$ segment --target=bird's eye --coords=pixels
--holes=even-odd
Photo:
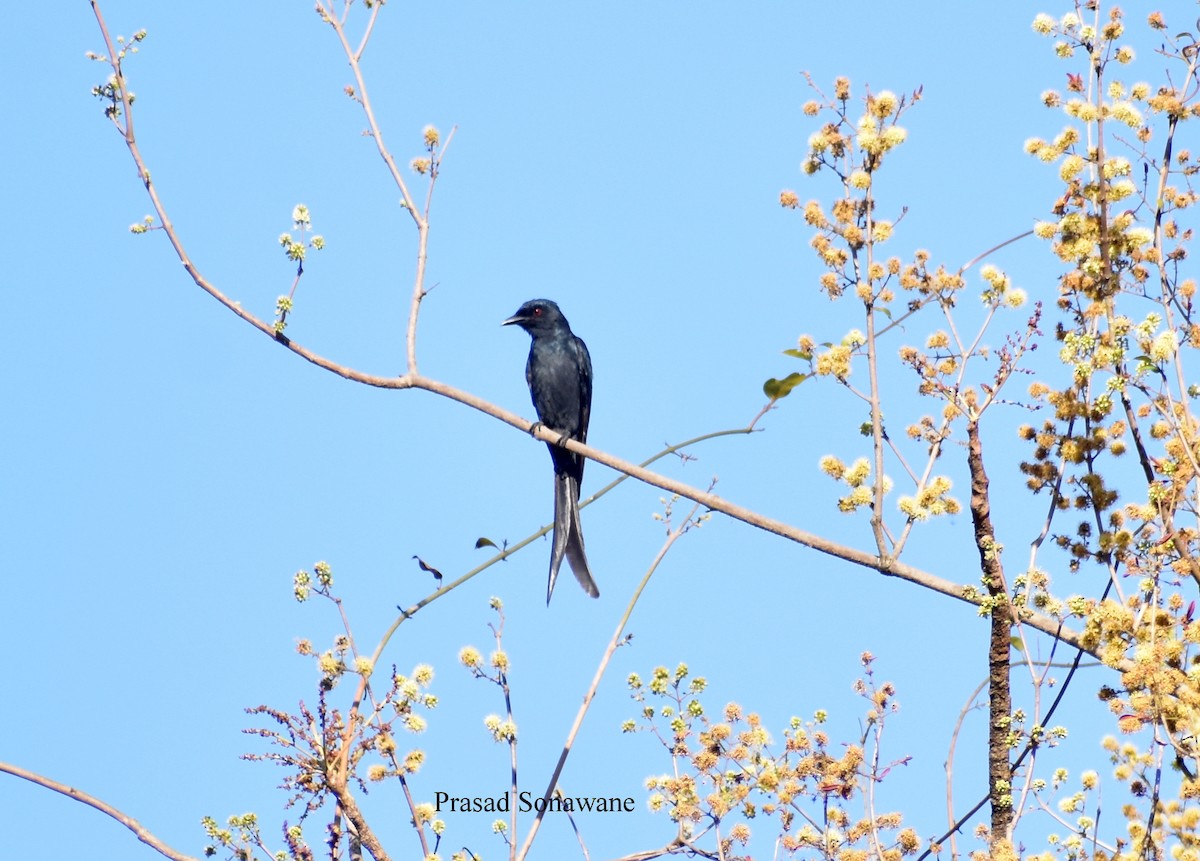
[[[533,314],[535,317],[539,317],[543,314],[543,310],[541,307],[537,307],[533,309]]]

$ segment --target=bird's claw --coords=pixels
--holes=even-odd
[[[543,430],[550,432],[554,432],[552,428],[547,428],[545,424],[539,420],[535,422],[530,426],[529,431],[530,435],[536,438],[538,431]],[[561,448],[565,448],[568,440],[572,438],[568,433],[560,433],[557,440],[553,444]]]

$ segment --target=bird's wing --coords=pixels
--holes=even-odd
[[[592,366],[589,352],[583,340],[575,335],[574,340],[577,355],[579,386],[579,427],[578,438],[580,442],[586,443],[590,416],[593,382]],[[581,483],[585,458],[578,456],[577,480]]]
[[[579,371],[580,405],[579,442],[586,442],[591,407],[593,380],[593,375],[590,355],[584,342],[576,336],[575,341]]]

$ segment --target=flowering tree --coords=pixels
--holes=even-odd
[[[744,433],[798,390],[862,405],[861,451],[852,459],[826,454],[818,466],[837,486],[828,503],[864,521],[862,546],[841,543],[773,519],[580,442],[568,441],[477,396],[419,373],[417,344],[434,192],[452,136],[427,125],[420,134],[421,154],[403,171],[382,137],[360,63],[384,5],[368,2],[362,12],[321,0],[317,8],[345,54],[354,78],[345,93],[361,107],[372,139],[416,232],[416,261],[406,329],[406,371],[395,377],[372,376],[320,355],[286,335],[308,254],[324,247],[307,206],[297,206],[280,243],[296,277],[269,321],[246,310],[205,277],[170,220],[136,136],[126,64],[147,34],[114,40],[93,1],[105,48],[92,56],[112,73],[94,92],[128,148],[155,212],[132,232],[165,235],[194,283],[285,350],[353,382],[385,389],[424,389],[663,489],[667,538],[620,616],[551,775],[535,794],[521,788],[503,601],[492,599],[491,651],[465,646],[459,662],[472,677],[495,688],[503,708],[484,722],[492,739],[510,750],[512,778],[503,801],[491,800],[499,849],[453,851],[452,857],[528,856],[547,810],[573,813],[626,800],[564,796],[558,782],[591,702],[645,585],[674,543],[717,511],[833,557],[953,597],[989,619],[988,790],[970,810],[949,810],[944,830],[920,835],[909,811],[880,809],[879,786],[907,757],[882,745],[898,692],[875,676],[876,657],[865,652],[856,691],[866,704],[859,732],[837,737],[822,710],[773,734],[758,714],[734,702],[718,708],[704,701],[708,681],[686,665],[652,667],[627,679],[633,714],[622,728],[660,741],[670,770],[647,781],[649,806],[669,817],[662,845],[626,856],[815,857],[851,861],[931,856],[1113,858],[1199,857],[1200,767],[1195,597],[1200,578],[1196,513],[1200,444],[1186,360],[1200,341],[1187,265],[1195,167],[1182,127],[1200,115],[1197,34],[1172,32],[1159,12],[1128,26],[1120,10],[1082,3],[1058,18],[1039,14],[1032,24],[1067,65],[1067,86],[1042,95],[1059,131],[1029,138],[1025,151],[1058,172],[1040,223],[957,268],[936,262],[928,251],[892,255],[903,206],[877,196],[877,179],[908,140],[902,121],[923,92],[856,91],[845,77],[827,94],[814,82],[804,113],[815,122],[802,166],[820,192],[783,191],[779,204],[802,215],[822,271],[813,286],[831,301],[851,305],[861,322],[849,332],[803,334],[786,353],[801,369],[764,383],[767,406],[746,426],[670,446],[659,457],[725,433]],[[447,824],[415,778],[428,765],[425,751],[397,740],[426,728],[438,704],[432,668],[422,662],[403,672],[388,649],[401,626],[433,601],[454,600],[453,589],[545,533],[495,549],[491,560],[449,582],[427,563],[440,586],[400,614],[374,647],[356,640],[326,562],[294,575],[295,598],[328,600],[341,622],[332,649],[298,646],[320,671],[315,705],[252,708],[266,749],[249,757],[279,764],[296,817],[271,838],[254,814],[203,820],[211,855],[316,858],[312,822],[321,821],[328,857],[394,858],[363,795],[371,783],[390,788],[405,808],[423,858],[440,857]],[[1053,718],[1064,696],[1090,696],[1074,674],[1089,655],[1109,669],[1098,695],[1112,708],[1111,779],[1047,766],[1041,753],[1066,735]],[[927,521],[969,511],[979,577],[964,583],[904,561]],[[993,506],[993,461],[984,431],[1014,434],[1029,447],[1017,480],[1044,513],[1033,534],[1018,533]],[[1060,262],[1059,283],[1022,289],[987,257],[1017,240],[1031,257],[1049,252]],[[14,765],[1,769],[98,807],[169,858],[186,857],[101,800]],[[1162,43],[1145,67],[1161,84],[1131,78],[1138,38]],[[1105,782],[1126,801],[1101,821],[1098,802]],[[1085,588],[1068,594],[1054,575],[1074,571]],[[1035,643],[1050,644],[1048,659],[1035,660]],[[980,843],[959,846],[968,827]]]
[[[950,439],[965,437],[971,513],[980,563],[980,586],[965,591],[992,620],[989,687],[990,853],[1011,856],[1021,823],[1034,810],[1047,811],[1060,827],[1046,839],[1046,856],[1157,857],[1171,845],[1194,853],[1197,818],[1184,802],[1196,794],[1194,653],[1200,632],[1194,621],[1196,569],[1196,420],[1190,403],[1200,389],[1186,378],[1186,347],[1200,345],[1191,305],[1196,283],[1185,275],[1189,209],[1195,202],[1192,156],[1178,141],[1180,122],[1199,115],[1195,33],[1168,38],[1158,52],[1168,65],[1166,83],[1154,86],[1125,77],[1134,57],[1121,11],[1090,4],[1058,18],[1038,14],[1033,29],[1055,39],[1055,53],[1071,64],[1066,92],[1045,91],[1045,107],[1066,114],[1068,124],[1054,136],[1029,138],[1026,152],[1057,168],[1062,188],[1033,232],[1060,259],[1064,270],[1052,300],[1038,301],[1023,322],[1004,324],[1003,312],[1026,306],[1028,295],[992,264],[981,266],[983,319],[962,310],[966,269],[932,268],[924,251],[907,261],[881,254],[894,223],[877,216],[873,184],[887,154],[906,140],[898,120],[920,97],[868,92],[859,116],[846,79],[837,81],[833,97],[810,101],[805,113],[829,112],[830,121],[810,139],[806,173],[833,172],[842,192],[830,207],[785,191],[780,203],[799,210],[816,232],[811,244],[826,268],[820,286],[833,300],[851,294],[862,304],[865,327],[821,348],[807,335],[792,353],[810,365],[809,375],[830,378],[870,406],[870,453],[851,465],[827,456],[821,468],[849,487],[839,507],[870,510],[875,550],[884,562],[900,555],[917,522],[958,511],[948,477],[936,473]],[[1036,768],[1038,751],[1066,732],[1048,725],[1062,692],[1043,710],[1051,666],[1027,662],[1026,696],[1035,708],[1013,707],[1010,642],[1028,656],[1029,623],[1042,614],[1080,627],[1068,685],[1083,653],[1092,653],[1118,674],[1100,690],[1127,742],[1107,737],[1116,782],[1125,784],[1134,802],[1122,807],[1125,827],[1107,835],[1098,827],[1098,775],[1082,774],[1078,790],[1052,806],[1045,792],[1068,781],[1061,768],[1048,777]],[[1025,559],[1013,561],[998,537],[980,428],[1007,401],[1026,405],[1042,421],[1017,428],[1032,449],[1022,467],[1030,493],[1044,501],[1046,515]],[[900,322],[928,327],[923,344],[899,346],[899,360],[912,370],[926,407],[907,426],[906,437],[923,448],[922,461],[887,435],[878,358]],[[1063,595],[1054,590],[1050,571],[1064,566],[1096,582],[1092,595]],[[908,490],[898,501],[898,523],[884,501],[892,487],[887,469],[898,470]],[[1047,340],[1058,345],[1057,362],[1033,363],[1030,353]],[[1008,325],[1001,347],[985,347],[988,330]],[[1167,31],[1162,14],[1154,13],[1145,22],[1151,32]],[[868,381],[860,388],[851,375],[864,364]],[[1031,379],[1024,392],[1013,391],[1017,374]],[[1059,553],[1042,550],[1047,537]],[[913,408],[900,403],[888,415]]]

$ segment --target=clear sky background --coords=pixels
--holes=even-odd
[[[0,225],[6,251],[0,290],[2,425],[0,528],[5,564],[0,757],[103,797],[180,850],[201,854],[200,816],[258,811],[274,847],[283,798],[276,768],[238,760],[255,745],[243,707],[315,700],[316,669],[293,651],[299,636],[327,649],[340,626],[331,604],[292,600],[292,572],[328,559],[358,639],[369,652],[397,611],[431,591],[414,553],[453,578],[487,558],[475,539],[522,540],[551,516],[550,466],[543,444],[461,406],[424,393],[369,390],[307,364],[239,321],[189,282],[161,233],[134,237],[127,228],[151,210],[123,145],[89,92],[107,73],[83,54],[104,49],[88,4],[33,4],[12,10],[0,67],[9,86]],[[1068,68],[1028,26],[1041,7],[1020,3],[562,4],[387,5],[364,63],[375,108],[397,160],[419,156],[421,127],[457,128],[438,186],[418,356],[422,372],[531,417],[523,373],[528,337],[498,324],[529,297],[555,298],[590,348],[596,373],[590,442],[634,462],[693,435],[745,425],[763,405],[762,380],[802,368],[781,353],[804,331],[832,341],[860,322],[850,302],[833,306],[816,290],[817,266],[801,216],[778,207],[780,189],[829,200],[835,187],[799,171],[815,121],[802,115],[807,71],[827,89],[839,73],[876,90],[925,91],[877,188],[885,216],[909,207],[890,250],[905,257],[923,246],[952,269],[1045,217],[1058,191],[1055,171],[1021,152],[1026,137],[1056,134],[1064,119],[1040,106],[1039,92],[1063,85]],[[222,290],[265,319],[294,276],[277,243],[296,203],[307,203],[328,248],[310,259],[287,334],[325,356],[371,374],[399,374],[416,236],[344,86],[352,79],[334,35],[304,3],[170,4],[106,0],[103,9],[113,34],[149,30],[142,52],[128,64],[141,147],[192,260]],[[863,649],[876,653],[878,677],[895,681],[901,710],[888,728],[885,758],[914,757],[884,784],[882,807],[902,809],[924,838],[944,829],[945,753],[959,710],[985,674],[987,626],[968,605],[844,564],[719,516],[678,544],[651,583],[584,727],[561,784],[571,794],[635,796],[639,814],[579,821],[594,859],[665,844],[671,824],[645,813],[644,778],[671,768],[654,739],[618,731],[635,712],[624,677],[683,661],[710,680],[709,708],[734,700],[760,713],[778,740],[789,716],[829,709],[831,736],[851,740],[862,709],[851,690]],[[394,638],[384,662],[434,665],[440,705],[419,743],[429,754],[416,793],[500,794],[508,784],[507,755],[481,724],[503,701],[455,663],[463,644],[491,647],[489,596],[504,598],[524,787],[539,794],[625,601],[662,542],[660,491],[630,481],[584,512],[588,551],[603,597],[590,601],[565,573],[551,608],[543,606],[548,543],[539,542],[423,611]],[[834,539],[870,547],[867,517],[836,512],[837,486],[816,469],[821,454],[866,454],[856,429],[867,413],[831,384],[804,386],[761,421],[762,433],[707,442],[662,470],[756,510]],[[156,858],[119,825],[78,803],[0,775],[4,858]],[[1007,543],[1023,552],[1043,511],[1022,489],[1015,438],[996,436],[993,478]],[[961,583],[978,577],[967,514],[921,531],[905,559]],[[1096,669],[1079,681],[1064,765],[1095,760],[1107,723],[1092,694],[1104,677]],[[994,258],[1034,297],[1054,296],[1050,251],[1030,238]],[[973,712],[962,734],[955,795],[962,810],[984,792],[983,712]],[[395,857],[415,857],[403,802],[390,786],[370,795]],[[491,859],[503,855],[486,815],[451,817],[443,858],[464,844]],[[535,857],[571,858],[577,843],[564,819],[549,821]],[[1056,558],[1059,592],[1083,591]],[[1182,25],[1195,6],[1176,1],[1163,11]],[[592,463],[585,494],[614,477]],[[960,449],[947,462],[965,502]]]

